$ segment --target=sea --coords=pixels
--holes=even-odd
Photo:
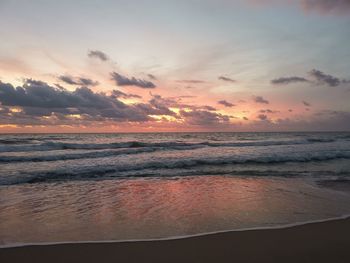
[[[175,133],[81,134],[0,134],[0,247],[19,245],[76,242],[97,242],[166,239],[184,237],[224,231],[238,231],[260,228],[275,228],[342,217],[350,215],[350,132],[290,132],[252,133]]]

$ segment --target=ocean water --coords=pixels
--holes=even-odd
[[[220,231],[262,227],[272,227],[343,216],[350,213],[350,192],[323,187],[321,182],[334,182],[348,185],[350,178],[350,133],[161,133],[139,134],[46,134],[0,135],[0,245],[54,242],[124,240],[166,238]]]

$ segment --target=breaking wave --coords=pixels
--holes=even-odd
[[[132,164],[95,165],[91,166],[67,169],[63,168],[56,170],[29,173],[23,173],[17,176],[0,179],[0,185],[8,185],[26,183],[33,183],[54,181],[71,180],[106,179],[116,177],[133,177],[166,176],[165,174],[159,173],[149,173],[150,170],[160,171],[165,170],[188,169],[189,170],[203,166],[218,167],[225,165],[248,164],[266,164],[299,163],[325,161],[337,159],[350,159],[350,151],[330,151],[328,152],[310,152],[281,155],[272,154],[263,156],[228,156],[220,158],[199,158],[172,160],[168,159],[160,161],[149,161],[144,163]],[[182,175],[175,172],[169,176]],[[273,172],[269,171],[270,176]]]
[[[179,149],[182,147],[186,148],[207,147],[243,147],[285,145],[311,144],[314,143],[327,143],[335,141],[334,139],[310,138],[309,139],[295,140],[248,141],[238,142],[210,142],[206,141],[202,142],[196,142],[192,143],[175,141],[163,142],[157,142],[151,143],[139,141],[104,143],[77,143],[55,142],[50,141],[38,144],[22,145],[24,144],[16,145],[0,145],[0,152],[24,152],[43,151],[66,150],[100,150],[107,149],[130,148],[158,147]],[[6,144],[20,144],[14,142]]]

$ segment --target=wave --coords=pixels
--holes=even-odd
[[[71,180],[106,179],[116,177],[130,177],[167,176],[164,170],[188,169],[189,170],[198,167],[204,166],[217,167],[225,165],[246,164],[267,164],[271,165],[281,163],[295,163],[325,161],[337,159],[350,159],[350,151],[333,151],[329,152],[308,152],[304,155],[296,154],[281,155],[251,156],[232,156],[220,158],[205,159],[201,158],[186,159],[174,160],[170,159],[159,161],[153,161],[136,164],[124,164],[102,165],[89,166],[76,168],[66,168],[53,171],[33,172],[22,173],[17,176],[13,176],[5,178],[0,178],[0,185],[7,185],[27,183],[33,183],[54,181]],[[243,170],[237,172],[243,174]],[[194,175],[191,171],[190,174]]]
[[[312,142],[333,142],[337,141],[335,139],[325,138],[308,138],[307,141]]]
[[[195,148],[206,147],[234,147],[267,146],[290,145],[321,143],[327,143],[334,142],[334,139],[310,138],[309,139],[293,140],[258,141],[228,142],[210,142],[206,141],[193,143],[176,141],[158,142],[148,143],[150,142],[134,141],[124,142],[102,143],[77,143],[55,142],[51,141],[39,144],[25,145],[0,145],[0,152],[22,152],[43,151],[66,150],[100,150],[107,149],[130,148],[158,147],[167,148],[176,148],[180,149],[183,147],[191,149],[191,147]]]
[[[0,145],[2,144],[7,145],[11,145],[24,144],[28,144],[33,143],[34,140],[33,139],[17,138],[10,138],[6,139],[0,139]]]
[[[0,163],[28,162],[40,162],[55,161],[72,160],[81,159],[102,158],[112,156],[144,153],[147,152],[153,152],[161,149],[159,148],[143,148],[139,149],[124,149],[108,151],[89,152],[85,153],[74,153],[54,155],[32,156],[0,156]]]
[[[154,147],[132,148],[110,149],[111,150],[96,151],[81,153],[68,153],[52,155],[28,156],[0,156],[0,163],[5,163],[26,162],[43,162],[58,161],[71,160],[84,159],[101,158],[122,155],[127,155],[153,152],[165,150],[187,150],[199,148],[198,146],[194,145],[193,146],[171,147]]]

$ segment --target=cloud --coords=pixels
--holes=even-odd
[[[310,107],[311,105],[309,102],[303,101],[302,102],[305,106]]]
[[[105,61],[109,60],[109,58],[104,52],[97,50],[92,50],[88,51],[88,57],[92,58],[96,58],[102,60],[100,61]]]
[[[350,1],[348,0],[301,0],[300,3],[303,9],[308,12],[316,12],[322,14],[349,14],[350,12]]]
[[[180,96],[174,97],[179,99],[188,98],[195,98],[198,96],[188,95],[182,95]]]
[[[308,82],[308,80],[302,77],[293,76],[291,77],[282,77],[275,79],[271,80],[271,83],[275,85],[280,85],[278,84],[286,85],[291,83],[304,82]]]
[[[152,89],[156,87],[157,86],[153,83],[152,82],[140,79],[136,79],[135,77],[129,78],[122,75],[116,72],[112,72],[111,74],[112,78],[116,83],[119,86],[134,86],[146,89]]]
[[[74,115],[80,117],[74,122],[95,121],[136,122],[143,122],[150,121],[153,119],[148,115],[170,115],[174,116],[175,113],[168,109],[166,106],[158,105],[154,102],[146,104],[133,104],[129,105],[117,100],[121,96],[133,96],[133,95],[122,93],[115,91],[110,95],[94,92],[90,89],[86,87],[77,88],[73,91],[68,90],[51,86],[44,82],[30,79],[27,79],[22,86],[15,87],[8,83],[0,82],[0,99],[1,109],[0,124],[19,123],[28,123],[33,125],[40,124],[44,124],[54,121],[56,125],[68,122],[72,125],[72,121],[69,116]],[[15,113],[7,111],[12,107],[19,107],[21,110]]]
[[[256,96],[253,98],[256,103],[267,104],[269,104],[269,101],[265,99],[261,96]]]
[[[162,112],[162,115],[166,115],[175,116],[176,114],[176,113],[170,110],[169,107],[175,107],[179,105],[177,101],[173,99],[169,98],[164,98],[159,95],[152,95],[152,99],[150,101],[149,99],[149,104],[153,106],[153,108]]]
[[[316,79],[317,82],[321,84],[325,84],[331,87],[335,87],[341,84],[341,80],[331,75],[326,74],[321,71],[314,69],[309,72],[309,73],[312,77]]]
[[[151,74],[147,74],[148,77],[152,80],[157,80],[157,77],[155,75]]]
[[[228,125],[230,122],[230,117],[226,115],[221,115],[223,114],[207,111],[201,110],[197,110],[187,111],[181,110],[180,112],[180,116],[185,119],[186,123],[190,125],[210,126],[217,125]]]
[[[163,97],[159,95],[151,94],[152,98],[153,99],[149,100],[149,104],[150,104],[157,108],[173,108],[184,109],[197,110],[216,111],[214,107],[206,105],[192,105],[185,103],[181,102],[183,98],[192,98],[195,96],[187,96],[167,97]]]
[[[210,111],[216,111],[217,109],[211,106],[205,105],[203,106],[202,106],[199,108],[205,110]]]
[[[267,115],[263,114],[259,114],[257,117],[259,120],[264,121],[268,120],[268,119]]]
[[[100,83],[98,81],[94,81],[88,78],[78,77],[75,78],[71,76],[67,75],[62,75],[57,78],[67,84],[73,85],[88,86],[96,86]]]
[[[143,112],[148,115],[166,115],[176,117],[177,115],[177,114],[169,109],[165,106],[161,105],[155,105],[144,103],[140,103],[135,105],[137,108]]]
[[[271,113],[269,114],[279,113],[280,111],[273,110],[269,109],[263,109],[258,112],[263,113]]]
[[[218,104],[224,105],[226,107],[233,107],[236,105],[225,100],[220,100],[219,102],[218,100]]]
[[[114,90],[113,89],[112,94],[111,96],[115,98],[122,98],[126,99],[133,98],[142,98],[141,96],[134,94],[128,94],[118,90]]]
[[[206,83],[205,81],[201,80],[177,80],[176,82],[180,83],[195,84]]]
[[[236,80],[223,76],[219,76],[218,79],[224,81],[234,83],[236,82]]]
[[[335,87],[338,86],[343,83],[350,83],[350,80],[342,79],[340,79],[334,76],[325,73],[319,70],[314,69],[307,73],[312,77],[313,81],[307,79],[303,77],[294,76],[290,77],[282,77],[271,80],[271,83],[275,85],[285,85],[293,83],[304,82],[314,82],[312,83],[327,85],[331,87]]]

